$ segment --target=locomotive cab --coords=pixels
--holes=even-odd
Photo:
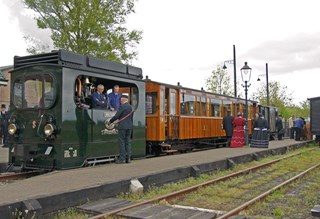
[[[108,121],[116,112],[106,108],[95,108],[92,103],[92,95],[99,84],[103,84],[105,88],[104,93],[107,93],[116,84],[120,86],[120,92],[128,95],[130,103],[134,110],[132,138],[132,157],[145,157],[145,105],[139,101],[145,99],[145,86],[142,80],[142,70],[135,67],[94,58],[70,52],[59,50],[51,53],[22,57],[15,57],[14,64],[14,69],[11,73],[11,97],[9,127],[10,138],[9,143],[9,163],[13,166],[20,166],[26,169],[65,169],[110,162],[116,159],[119,155],[116,125],[108,126]]]

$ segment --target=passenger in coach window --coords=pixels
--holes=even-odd
[[[121,93],[119,93],[119,85],[114,85],[113,90],[109,95],[108,98],[108,105],[110,110],[113,111],[118,110],[120,106]]]
[[[231,140],[233,132],[233,122],[234,118],[231,114],[231,110],[229,108],[227,111],[227,117],[226,115],[223,119],[223,129],[225,130],[227,141],[227,146],[230,146],[231,142]]]
[[[92,103],[94,108],[101,108],[99,109],[107,108],[108,106],[108,102],[107,97],[104,93],[104,85],[100,84],[97,87],[97,91],[93,93],[92,98]]]
[[[131,159],[131,136],[133,125],[133,116],[134,110],[132,106],[128,103],[128,96],[126,95],[122,95],[121,98],[121,105],[120,107],[114,116],[110,119],[108,123],[112,123],[116,121],[117,119],[118,129],[118,134],[119,150],[120,154],[119,159],[115,162],[119,164],[124,163],[130,163]]]

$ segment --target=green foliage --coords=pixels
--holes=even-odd
[[[206,86],[207,90],[212,92],[215,93],[229,95],[231,96],[232,94],[230,82],[230,76],[229,76],[225,73],[227,72],[223,70],[219,64],[216,69],[217,70],[213,70],[211,75],[206,79]]]
[[[104,0],[50,0],[24,0],[25,5],[36,12],[36,19],[38,27],[42,29],[48,28],[51,29],[51,37],[56,48],[60,48],[79,53],[110,60],[121,62],[124,61],[126,63],[137,57],[137,53],[134,49],[141,39],[142,32],[135,30],[129,31],[124,26],[128,15],[134,12],[134,4],[135,0],[114,0],[110,1]],[[29,48],[30,52],[37,52],[37,47]]]
[[[309,101],[306,101],[308,100],[302,102],[298,105],[293,104],[292,101],[292,93],[288,93],[288,89],[287,86],[282,86],[279,82],[275,81],[271,81],[270,83],[269,81],[269,93],[270,103],[269,105],[273,106],[278,107],[279,111],[279,112],[284,118],[288,118],[292,115],[296,115],[294,116],[299,117],[301,116],[307,118],[309,117],[310,109]],[[266,84],[262,83],[258,90],[252,94],[252,99],[257,100],[260,104],[265,105],[267,105],[267,101]]]
[[[286,106],[288,106],[291,102],[292,98],[292,94],[287,92],[288,89],[287,86],[281,86],[280,82],[275,81],[271,81],[270,83],[269,81],[269,101],[271,106],[281,107]],[[252,94],[252,98],[259,101],[259,103],[263,105],[267,105],[267,101],[266,84],[262,83],[258,90]]]
[[[60,211],[56,214],[51,217],[54,219],[84,219],[89,218],[87,217],[89,216],[84,213],[80,212],[73,208],[70,208],[63,211]]]
[[[283,211],[281,209],[277,208],[273,210],[273,215],[279,217],[284,215]]]

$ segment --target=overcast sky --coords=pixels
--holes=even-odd
[[[320,96],[319,84],[320,80],[320,17],[318,0],[215,0],[139,0],[136,4],[136,14],[129,17],[128,27],[143,30],[143,39],[137,48],[139,53],[138,60],[134,60],[132,64],[142,68],[144,76],[148,75],[150,79],[171,84],[179,83],[184,86],[199,89],[205,86],[205,81],[218,64],[222,65],[225,60],[233,59],[233,44],[236,48],[237,68],[237,79],[241,80],[240,69],[246,60],[252,69],[251,87],[249,87],[249,93],[256,90],[261,84],[257,81],[258,75],[265,74],[265,64],[268,63],[269,69],[269,81],[279,81],[281,85],[287,85],[289,93],[292,93],[295,103],[314,97]],[[36,35],[44,41],[50,42],[48,31],[38,31],[34,22],[24,11],[20,0],[0,0],[0,7],[1,30],[0,38],[1,50],[0,66],[13,64],[13,55],[26,55],[26,42],[22,39],[24,35]],[[227,65],[230,76],[233,84],[233,65]],[[262,81],[265,81],[265,77],[261,76]]]

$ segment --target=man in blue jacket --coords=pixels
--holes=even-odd
[[[114,91],[110,93],[108,97],[108,105],[110,110],[113,111],[118,110],[120,106],[120,99],[122,94],[120,93],[119,92],[119,85],[114,85],[113,90]]]
[[[295,139],[296,141],[300,141],[301,135],[302,130],[304,126],[304,122],[302,118],[300,117],[296,119],[294,125],[295,135]]]
[[[114,116],[110,119],[109,123],[112,123],[118,120],[116,123],[118,124],[118,135],[119,149],[120,153],[119,160],[115,163],[130,163],[131,157],[131,136],[133,125],[133,112],[134,112],[133,108],[128,102],[128,96],[126,95],[122,95],[121,98],[121,105],[120,107]]]

